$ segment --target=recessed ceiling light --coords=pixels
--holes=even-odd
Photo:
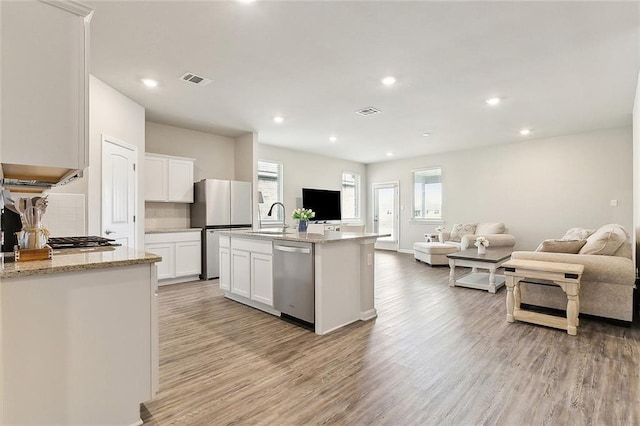
[[[521,131],[520,129],[520,134],[524,136],[529,135],[531,133],[531,129],[522,129]]]
[[[337,137],[335,136],[330,136],[329,139],[330,142],[335,142],[337,141]]]
[[[381,80],[383,84],[388,86],[392,85],[396,82],[396,78],[392,76],[388,76],[386,77],[385,77]]]
[[[494,106],[500,103],[501,99],[498,97],[491,97],[493,98],[486,99],[485,102],[489,105]]]
[[[427,137],[428,137],[432,134],[430,133],[426,132],[422,134],[422,136]]]
[[[278,123],[282,123],[284,120],[285,119],[281,116],[275,116],[273,119],[274,122]]]
[[[385,154],[389,157],[393,156],[393,153],[392,152],[388,152]]]
[[[145,86],[150,87],[156,87],[158,86],[158,82],[156,80],[148,79],[142,79],[142,82]]]

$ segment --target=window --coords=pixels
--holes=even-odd
[[[341,194],[342,198],[341,202],[342,208],[342,221],[357,221],[361,219],[360,208],[361,196],[360,179],[360,175],[352,172],[342,172],[342,187]]]
[[[413,219],[420,220],[433,220],[438,221],[442,219],[442,173],[441,168],[431,168],[429,169],[418,170],[413,172],[414,178],[414,192],[413,215]]]
[[[267,215],[272,204],[276,202],[282,202],[283,187],[282,168],[282,164],[276,162],[259,160],[258,163],[258,189],[262,194],[263,200],[263,204],[259,205],[261,223],[278,222],[284,222],[284,209],[279,206],[274,207],[271,217]]]

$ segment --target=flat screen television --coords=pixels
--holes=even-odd
[[[337,190],[324,190],[318,189],[302,188],[302,203],[304,208],[313,210],[315,213],[315,217],[310,221],[314,222],[339,221],[341,220],[341,192]]]

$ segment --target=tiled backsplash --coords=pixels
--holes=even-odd
[[[190,228],[190,204],[176,203],[163,203],[145,202],[145,229],[181,228]]]
[[[51,193],[47,195],[48,201],[48,207],[42,219],[42,223],[49,231],[51,236],[55,237],[76,236],[82,236],[86,235],[85,220],[85,198],[84,194],[75,194]]]

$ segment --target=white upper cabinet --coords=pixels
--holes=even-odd
[[[32,175],[44,181],[48,178],[57,182],[74,171],[83,169],[88,166],[89,72],[89,25],[93,10],[75,1],[32,1],[0,2],[1,12],[2,63],[1,154],[4,178],[25,179]]]
[[[145,201],[189,203],[193,203],[194,163],[194,159],[156,154],[146,153],[145,158]]]

